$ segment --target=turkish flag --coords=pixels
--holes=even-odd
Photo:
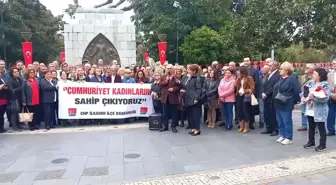
[[[149,66],[148,58],[149,56],[148,52],[145,52],[144,55],[144,59],[147,67],[148,66]]]
[[[27,68],[30,63],[31,65],[33,60],[33,56],[32,53],[33,55],[32,46],[32,42],[22,42],[22,50],[24,58],[25,65]]]
[[[158,44],[158,48],[160,59],[161,66],[162,64],[163,66],[166,60],[166,54],[167,46],[167,42],[159,42]]]
[[[60,61],[63,63],[61,64],[65,63],[65,52],[61,52],[60,55]]]

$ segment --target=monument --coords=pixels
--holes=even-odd
[[[135,26],[131,24],[127,25],[122,23],[124,11],[111,8],[78,8],[74,16],[70,23],[64,25],[64,37],[66,58],[66,62],[70,64],[76,64],[86,60],[95,65],[99,59],[103,59],[105,65],[110,65],[114,59],[123,66],[127,66],[136,63],[136,45]]]

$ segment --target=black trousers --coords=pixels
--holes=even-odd
[[[272,101],[271,99],[269,100],[264,101],[264,116],[266,124],[266,129],[269,131],[274,131],[278,130],[278,124],[276,118],[276,112],[275,108],[272,103]]]
[[[175,104],[170,104],[168,101],[166,104],[162,104],[163,110],[162,109],[163,117],[163,126],[164,128],[168,128],[169,118],[169,112],[171,115],[172,120],[171,127],[176,127],[178,124],[178,115],[177,106],[179,105]]]
[[[310,143],[314,143],[315,145],[315,132],[316,126],[318,127],[320,138],[320,145],[323,145],[321,146],[326,147],[326,130],[325,123],[323,122],[316,122],[314,121],[314,117],[308,116],[307,115],[309,127],[308,132],[308,142]]]
[[[0,131],[3,131],[4,129],[4,115],[6,111],[6,107],[8,106],[5,105],[0,105]],[[9,115],[11,114],[8,115],[7,113],[7,117],[9,121],[10,120]]]
[[[21,125],[19,121],[19,113],[20,112],[22,111],[22,105],[19,105],[19,111],[10,111],[10,116],[8,116],[9,114],[7,111],[7,116],[11,118],[7,118],[10,119],[10,123],[12,124],[12,128],[15,130],[22,129]]]
[[[205,123],[207,120],[207,109],[204,105],[203,112],[203,122]]]
[[[55,119],[56,102],[52,103],[45,103],[43,104],[44,110],[44,119],[45,127],[49,127],[54,126],[53,123]]]
[[[197,104],[189,107],[188,106],[186,110],[187,112],[188,126],[192,129],[200,130],[200,126],[202,109],[202,104],[198,103]]]
[[[33,119],[32,122],[30,122],[28,123],[29,129],[36,129],[39,125],[39,115],[42,113],[38,111],[40,111],[40,105],[27,105],[27,109],[28,109],[30,113],[34,113]],[[25,112],[27,112],[26,109]]]

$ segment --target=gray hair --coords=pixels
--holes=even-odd
[[[275,60],[271,60],[269,63],[270,66],[279,66],[279,63]]]
[[[310,69],[315,70],[316,67],[315,64],[306,64],[306,68],[307,67]],[[335,62],[336,62],[336,61],[335,60]]]

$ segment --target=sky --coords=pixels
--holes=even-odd
[[[53,15],[59,15],[64,13],[64,11],[68,6],[68,4],[72,4],[73,2],[73,0],[40,0],[40,2],[52,11]],[[79,0],[79,5],[80,5],[85,8],[85,7],[89,8],[93,8],[95,4],[96,5],[105,2],[105,0]],[[124,13],[124,18],[123,22],[128,24],[132,24],[131,23],[130,17],[135,13],[133,11],[129,11]],[[125,5],[121,5],[117,8],[122,8],[130,4],[128,2],[124,2]],[[68,16],[65,16],[64,21],[68,22],[69,18]],[[114,3],[117,3],[118,1],[119,0],[114,0]]]

